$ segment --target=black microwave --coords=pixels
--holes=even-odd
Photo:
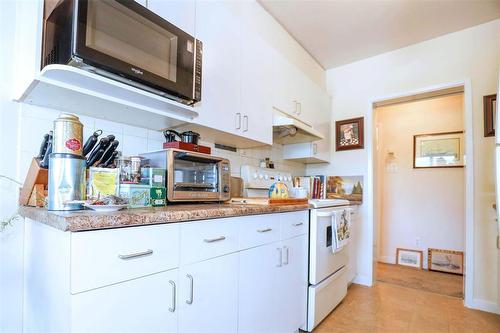
[[[67,64],[91,71],[178,101],[188,105],[201,101],[202,43],[189,34],[178,28],[161,17],[134,1],[126,0],[61,0],[44,21],[41,68],[51,64]]]

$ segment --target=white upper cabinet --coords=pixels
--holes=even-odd
[[[272,91],[274,87],[269,77],[272,72],[272,59],[274,51],[269,44],[260,37],[256,32],[246,29],[242,29],[241,64],[241,106],[240,110],[242,119],[241,130],[243,135],[251,139],[268,144],[272,144]]]
[[[234,134],[242,134],[241,130],[243,119],[236,114],[240,112],[240,84],[241,80],[240,65],[240,31],[238,19],[225,7],[223,2],[198,1],[196,5],[196,37],[203,42],[202,98],[199,115],[193,122],[207,127]]]
[[[137,1],[142,4],[145,2],[150,10],[176,26],[186,32],[193,36],[195,35],[195,20],[196,4],[194,0],[147,0]]]

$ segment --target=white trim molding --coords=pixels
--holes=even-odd
[[[469,304],[465,304],[466,307],[475,309],[479,310],[493,313],[500,314],[500,305],[494,302],[482,299],[476,299],[476,298],[471,301],[470,300]]]
[[[372,277],[364,275],[357,274],[353,280],[352,279],[352,283],[367,286],[369,287],[373,286],[373,282]]]

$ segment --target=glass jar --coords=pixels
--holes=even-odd
[[[120,171],[120,183],[131,183],[132,181],[131,174],[132,170],[132,166],[131,159],[130,157],[123,156],[118,158],[117,167]]]
[[[131,164],[130,170],[131,168],[130,177],[132,182],[134,183],[138,183],[140,182],[141,172],[141,162],[142,158],[137,156],[134,156],[130,158]]]

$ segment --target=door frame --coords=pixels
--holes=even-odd
[[[376,152],[376,135],[375,112],[374,103],[380,102],[396,98],[400,98],[462,86],[464,91],[464,113],[465,151],[466,151],[464,180],[465,182],[465,205],[464,210],[465,220],[464,233],[465,231],[464,276],[464,305],[468,307],[473,307],[474,265],[474,175],[473,116],[471,82],[470,77],[459,81],[444,83],[373,98],[370,102],[366,116],[367,129],[372,132],[365,135],[368,159],[367,180],[365,186],[368,194],[367,203],[368,215],[372,217],[370,225],[370,230],[372,234],[370,247],[371,255],[371,286],[375,281],[375,263],[376,259],[375,246],[378,246],[378,230],[380,221],[378,219],[378,208],[374,203],[376,192],[374,175],[376,170],[376,162],[374,153]]]

